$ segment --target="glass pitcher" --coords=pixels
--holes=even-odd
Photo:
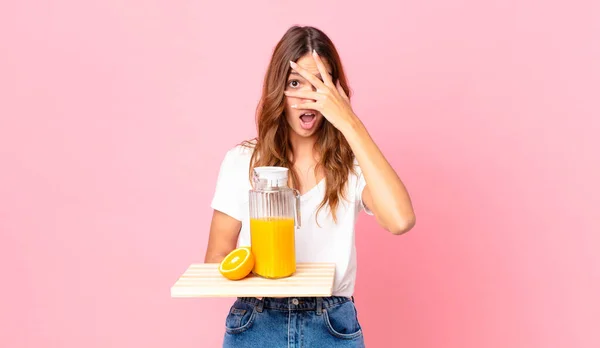
[[[295,233],[295,229],[300,226],[300,197],[298,191],[288,187],[288,168],[282,167],[256,167],[253,171],[254,188],[249,191],[251,249],[255,259],[255,264],[252,272],[261,277],[273,279],[291,276],[296,270]]]

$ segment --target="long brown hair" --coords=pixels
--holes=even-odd
[[[285,113],[284,93],[286,82],[291,71],[288,61],[296,61],[314,49],[322,59],[328,62],[332,70],[332,81],[338,81],[349,98],[350,92],[338,53],[334,45],[327,35],[317,28],[306,26],[291,26],[283,36],[276,46],[273,53],[265,76],[261,98],[256,111],[256,120],[258,135],[253,141],[243,143],[254,148],[251,160],[249,176],[252,177],[253,168],[259,166],[280,166],[289,168],[291,187],[299,187],[298,175],[293,166],[292,150],[289,135],[290,130],[286,120]],[[325,176],[326,192],[318,210],[328,204],[334,220],[337,221],[336,212],[340,199],[345,197],[345,187],[347,183],[349,173],[354,171],[354,155],[343,134],[325,119],[320,128],[315,148],[321,155],[320,160],[315,170],[322,168]]]

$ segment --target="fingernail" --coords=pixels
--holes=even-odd
[[[314,48],[312,54],[313,52],[313,56],[317,56],[316,50]]]
[[[291,67],[295,68],[296,67],[296,63],[292,61],[290,61],[290,63]]]
[[[290,106],[293,108],[297,108],[297,106],[298,105],[294,104]]]

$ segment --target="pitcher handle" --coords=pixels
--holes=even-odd
[[[295,199],[295,224],[296,228],[300,228],[301,226],[301,219],[300,206],[301,208],[300,199],[300,194],[298,190],[296,189],[294,189]]]

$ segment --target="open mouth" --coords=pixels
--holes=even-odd
[[[313,111],[308,111],[304,113],[300,116],[301,123],[300,121],[300,123],[301,127],[305,130],[309,130],[313,128],[315,124],[317,114]]]
[[[300,116],[301,121],[304,123],[309,123],[312,121],[313,121],[316,116],[315,112],[306,112]]]

